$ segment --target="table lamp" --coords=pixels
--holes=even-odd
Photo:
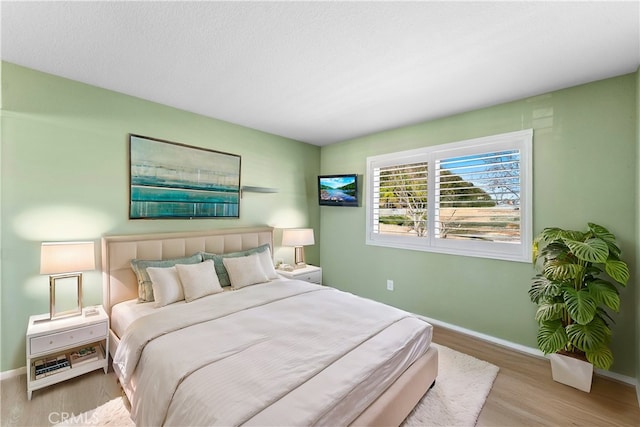
[[[282,246],[291,246],[295,247],[295,269],[306,267],[304,252],[304,246],[315,244],[313,229],[309,228],[302,229],[283,229]]]
[[[49,274],[50,296],[50,319],[55,319],[82,314],[82,271],[86,271],[95,269],[95,263],[94,242],[43,242],[41,246],[41,261],[40,274]],[[77,307],[61,312],[56,312],[56,295],[55,288],[57,279],[76,278],[77,290]]]

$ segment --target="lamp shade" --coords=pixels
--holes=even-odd
[[[40,274],[54,274],[75,272],[86,271],[95,269],[95,263],[94,242],[43,242],[41,246],[41,259]]]
[[[290,246],[297,247],[311,245],[315,244],[313,229],[309,228],[302,229],[283,229],[282,246]]]

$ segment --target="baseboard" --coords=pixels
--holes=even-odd
[[[523,353],[542,358],[548,358],[539,349],[530,347],[515,343],[475,331],[444,322],[421,315],[415,315],[434,325],[449,329],[495,344]],[[635,378],[609,371],[597,369],[594,369],[595,374],[628,384],[638,388],[638,382]]]
[[[26,366],[24,366],[19,368],[7,371],[1,372],[0,373],[0,381],[3,380],[19,376],[20,375],[26,375]]]

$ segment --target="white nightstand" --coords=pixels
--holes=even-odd
[[[103,308],[99,306],[85,308],[82,315],[54,320],[49,320],[49,314],[30,316],[26,337],[27,396],[30,401],[33,390],[40,389],[94,370],[102,368],[106,374],[108,370],[109,338],[108,334],[109,326],[109,320]],[[47,375],[42,373],[36,379],[36,363],[40,368],[43,360],[51,362],[64,355],[69,363],[69,367],[53,370]],[[97,359],[90,357],[81,361],[73,362],[70,356],[72,352],[84,349],[91,346],[95,347],[97,351]],[[93,308],[97,309],[97,315],[86,315]]]
[[[322,284],[322,269],[323,268],[311,265],[308,265],[304,268],[296,269],[292,271],[277,270],[278,273],[283,276],[290,279],[296,279],[318,284]]]

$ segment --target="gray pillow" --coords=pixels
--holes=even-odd
[[[263,252],[269,249],[270,245],[268,243],[258,247],[237,252],[228,253],[220,255],[205,252],[201,252],[203,260],[213,260],[216,272],[218,276],[221,287],[231,286],[229,275],[224,265],[223,260],[225,258],[231,258],[242,257]]]
[[[147,271],[147,267],[157,267],[166,268],[174,266],[177,264],[194,264],[202,262],[202,257],[201,253],[197,253],[188,257],[178,258],[163,260],[151,260],[131,259],[131,266],[137,278],[138,284],[138,302],[150,302],[154,301],[152,282]]]

